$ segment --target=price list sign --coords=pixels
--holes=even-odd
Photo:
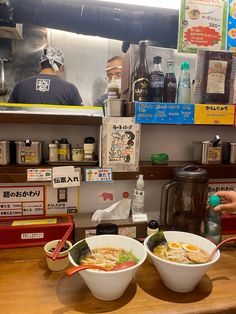
[[[195,107],[195,115],[194,119],[195,124],[201,124],[210,125],[214,124],[225,125],[233,125],[234,123],[234,105],[218,105],[208,104],[210,105],[202,104],[196,104]]]
[[[194,104],[186,104],[164,103],[142,103],[136,102],[135,107],[135,115],[136,123],[165,124],[194,124]]]
[[[85,181],[88,182],[111,182],[112,180],[112,168],[86,168],[85,171]]]

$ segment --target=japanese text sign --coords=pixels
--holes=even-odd
[[[195,124],[212,124],[229,125],[233,125],[234,123],[234,106],[232,105],[214,105],[208,104],[210,105],[202,104],[198,104],[196,105],[195,106],[195,113],[194,120]]]
[[[80,172],[81,174],[80,168],[75,168],[72,166],[66,166],[64,167],[54,167],[53,170],[52,180],[53,184],[53,188],[67,187],[80,186]]]
[[[89,182],[93,181],[94,182],[111,182],[112,180],[112,168],[86,168],[85,171],[85,181]]]

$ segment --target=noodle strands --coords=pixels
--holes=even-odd
[[[164,233],[162,230],[152,235],[152,237],[148,240],[147,245],[150,250],[153,251],[153,249],[157,246],[162,244],[166,244],[167,242],[167,241],[164,235]]]

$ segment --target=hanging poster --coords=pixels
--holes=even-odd
[[[236,51],[236,0],[229,0],[228,3],[228,20],[227,39],[227,50],[232,51]]]
[[[139,161],[140,130],[140,125],[135,123],[134,118],[126,117],[108,117],[103,119],[102,142],[102,167],[107,168],[111,167],[113,171],[138,171]]]
[[[227,4],[227,0],[181,0],[181,7],[179,23],[178,50],[179,52],[196,53],[197,49],[220,50],[225,50],[226,32],[226,26]]]

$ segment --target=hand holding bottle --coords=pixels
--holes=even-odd
[[[221,204],[215,207],[214,210],[217,211],[224,211],[231,212],[236,211],[236,192],[234,191],[220,191],[215,194],[215,195],[219,196],[221,200]]]

